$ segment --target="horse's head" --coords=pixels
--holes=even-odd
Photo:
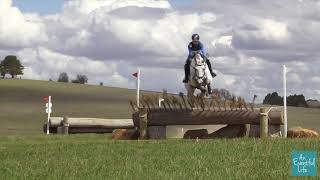
[[[196,66],[195,68],[194,66],[195,72],[195,80],[198,81],[196,82],[200,84],[202,83],[204,79],[206,74],[205,73],[205,66]]]
[[[204,60],[201,55],[202,54],[198,53],[197,54],[196,53],[194,57],[195,63],[195,65],[198,66],[203,66],[205,64]]]
[[[193,62],[192,61],[191,65],[194,70],[194,74],[193,75],[194,79],[197,84],[202,84],[205,78],[206,73],[205,72],[205,68],[206,68],[204,60],[200,54],[201,53],[197,53],[194,55]]]

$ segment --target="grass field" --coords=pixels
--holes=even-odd
[[[130,118],[132,112],[129,103],[129,99],[134,99],[135,95],[135,91],[126,89],[84,85],[67,83],[61,83],[45,81],[17,80],[6,79],[4,80],[0,80],[0,134],[38,134],[42,133],[42,126],[46,119],[43,96],[50,95],[52,96],[53,106],[53,112],[52,116],[62,116],[64,115],[78,117],[125,118]]]
[[[95,86],[83,85],[67,83],[61,83],[45,81],[41,81],[12,79],[0,79],[0,135],[13,135],[42,134],[42,125],[45,123],[46,117],[42,96],[49,95],[53,96],[53,112],[52,116],[61,116],[86,117],[109,118],[131,118],[132,111],[129,104],[129,99],[135,100],[135,90],[130,90],[126,89]],[[289,107],[289,113],[288,117],[289,127],[296,126],[300,126],[308,128],[313,128],[320,131],[320,109],[299,108]],[[171,129],[177,129],[172,127]],[[170,133],[170,127],[168,132]]]
[[[127,100],[135,98],[135,91],[126,89],[42,81],[0,79],[0,179],[147,179],[293,179],[290,175],[290,154],[292,150],[315,150],[319,152],[320,139],[258,139],[204,140],[196,141],[192,140],[172,139],[157,141],[116,141],[110,140],[110,135],[81,135],[61,136],[55,135],[45,136],[42,131],[42,126],[45,122],[44,103],[42,97],[46,95],[53,95],[53,116],[60,116],[65,115],[77,117],[126,118],[131,118],[131,109]],[[300,126],[320,130],[320,109],[295,108],[289,107],[289,127]],[[174,128],[172,127],[171,136],[175,136]]]
[[[271,139],[273,140],[259,139],[207,140],[185,140],[173,139],[158,141],[117,141],[109,140],[109,137],[104,135],[78,135],[66,137],[60,136],[49,136],[42,135],[38,136],[33,136],[19,137],[15,136],[7,137],[0,137],[0,179],[269,179],[291,179],[291,163],[290,154],[292,150],[315,150],[319,151],[319,139]]]

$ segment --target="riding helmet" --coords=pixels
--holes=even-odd
[[[199,41],[200,40],[200,36],[197,34],[193,34],[192,36],[192,40],[196,40]]]

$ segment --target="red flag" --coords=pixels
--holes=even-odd
[[[138,77],[138,72],[135,73],[131,75],[135,76],[133,77]]]
[[[48,103],[49,99],[49,96],[44,96],[43,98],[46,103]]]

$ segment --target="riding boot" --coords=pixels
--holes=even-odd
[[[207,64],[211,75],[212,75],[213,79],[216,75],[217,74],[213,72],[210,60],[207,58],[206,61]]]
[[[187,60],[185,66],[184,64],[185,77],[183,81],[183,83],[187,83],[189,81],[190,69],[190,65],[191,61],[189,60]]]
[[[212,94],[212,91],[211,84],[208,84],[207,86],[208,90],[208,94]]]

